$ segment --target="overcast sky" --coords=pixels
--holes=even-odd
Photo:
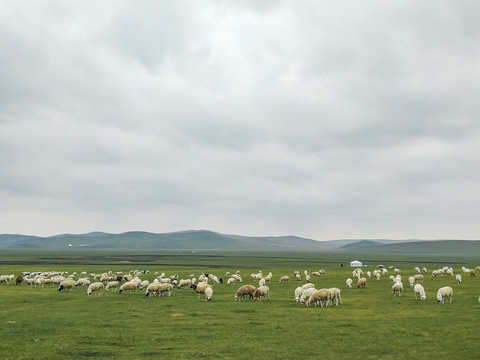
[[[64,233],[144,231],[159,232],[200,229],[244,235],[296,235],[321,240],[345,238],[368,238],[479,239],[480,234],[480,1],[177,1],[0,1],[0,233],[19,233],[45,236]]]

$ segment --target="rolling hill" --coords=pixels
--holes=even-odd
[[[17,234],[6,234],[0,235],[0,249],[21,250],[73,250],[86,250],[91,251],[100,250],[123,251],[158,251],[189,250],[194,251],[205,250],[228,251],[288,251],[343,252],[350,255],[383,254],[437,254],[470,255],[480,254],[480,241],[460,240],[390,240],[386,239],[362,240],[355,239],[345,240],[319,241],[294,236],[258,237],[224,234],[206,230],[189,230],[169,233],[154,233],[137,231],[118,234],[113,234],[101,232],[93,232],[85,234],[64,234],[47,237],[30,236]]]

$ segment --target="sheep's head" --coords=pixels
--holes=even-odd
[[[421,295],[421,300],[424,301],[426,300],[426,295]]]

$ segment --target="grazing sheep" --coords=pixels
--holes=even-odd
[[[418,274],[414,275],[414,278],[416,282],[423,282],[424,278],[425,277],[421,274]]]
[[[154,281],[148,285],[145,294],[145,296],[154,296],[159,294],[160,292],[160,288],[161,284],[160,282],[156,282]]]
[[[81,278],[79,279],[78,279],[75,285],[76,286],[80,286],[84,287],[90,285],[90,280],[86,278]]]
[[[230,285],[236,282],[236,279],[232,277],[227,280],[227,285]]]
[[[398,295],[401,296],[403,292],[403,283],[401,282],[396,282],[392,287],[392,291],[394,296]]]
[[[453,295],[453,290],[451,287],[447,286],[440,288],[437,293],[437,302],[443,304],[446,297],[448,301],[449,299],[449,303],[453,302],[452,301]]]
[[[331,300],[331,295],[330,291],[327,290],[329,289],[321,289],[316,291],[311,295],[306,303],[307,306],[310,306],[311,303],[314,302],[316,307],[319,305],[323,307],[324,306],[329,306],[330,298]]]
[[[115,280],[115,281],[108,282],[105,288],[105,289],[107,292],[111,289],[114,289],[115,292],[118,288],[119,284],[119,282]]]
[[[297,287],[295,290],[295,301],[298,302],[305,289],[302,287]]]
[[[151,283],[147,280],[145,280],[141,282],[139,286],[138,284],[138,289],[140,290],[144,290],[142,289],[148,287],[148,285]]]
[[[265,298],[266,296],[268,300],[270,300],[269,291],[269,287],[265,286],[260,286],[255,290],[254,297],[255,300],[261,300],[261,297]]]
[[[203,282],[204,283],[192,284],[190,287],[194,289],[195,293],[200,297],[200,294],[205,294],[205,290],[210,287],[211,289],[211,285],[208,284]]]
[[[240,298],[243,298],[244,299],[247,294],[249,296],[249,300],[253,300],[255,291],[256,289],[254,286],[250,285],[242,285],[237,291],[236,296],[235,294],[234,300],[239,300],[240,302]]]
[[[457,284],[461,284],[462,280],[462,276],[459,274],[456,275],[456,280]]]
[[[414,290],[415,296],[417,300],[420,298],[420,300],[424,301],[426,300],[426,296],[425,291],[423,286],[419,284],[417,284],[414,286]]]
[[[24,279],[22,275],[18,275],[20,276],[17,276],[16,281],[16,285],[20,285]]]
[[[353,282],[351,278],[348,278],[346,281],[346,287],[350,289],[352,288],[352,282]]]
[[[264,278],[266,282],[270,282],[271,281],[273,276],[272,272],[268,272],[270,273]]]
[[[414,269],[417,273],[418,274],[422,273],[421,272],[420,268],[419,267],[415,267]]]
[[[191,279],[181,279],[178,284],[178,289],[187,288],[191,288],[189,287],[193,284],[192,283]]]
[[[127,282],[122,285],[119,290],[119,293],[121,293],[125,291],[131,291],[136,292],[137,288],[137,283],[133,281],[129,281],[131,282]]]
[[[313,288],[308,288],[310,289],[305,289],[300,297],[300,303],[303,304],[309,299],[311,295],[317,291],[317,289]]]
[[[267,285],[266,284],[266,280],[263,278],[259,280],[259,287]]]
[[[414,287],[415,282],[415,278],[411,276],[411,277],[408,278],[408,279],[410,286],[410,287]]]
[[[303,285],[302,286],[303,289],[315,288],[315,285],[312,283],[308,283]]]
[[[211,287],[207,287],[205,290],[206,301],[212,301],[213,289]]]
[[[68,290],[72,291],[75,285],[75,281],[71,279],[68,280],[65,280],[60,283],[59,286],[58,291]]]
[[[101,294],[102,289],[104,288],[104,284],[101,282],[95,282],[90,285],[87,290],[87,296],[89,296],[94,292],[98,292],[98,294]]]
[[[334,288],[327,289],[330,291],[331,298],[330,296],[330,304],[333,305],[333,301],[335,301],[335,305],[338,306],[338,303],[342,304],[341,295],[341,290],[337,288],[334,287]]]
[[[160,284],[158,288],[158,289],[160,296],[163,296],[164,293],[167,293],[169,297],[170,295],[171,297],[171,292],[173,288],[173,285],[168,283],[164,283],[166,284]]]
[[[366,284],[366,280],[367,282],[366,278],[360,278],[357,283],[357,288],[365,288]]]
[[[475,271],[476,270],[472,269],[469,271],[469,275],[475,277],[476,276]]]
[[[282,276],[279,280],[279,282],[288,282],[289,280],[289,276]]]

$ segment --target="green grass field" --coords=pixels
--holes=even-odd
[[[461,265],[474,268],[480,264],[479,258],[450,258],[385,256],[363,261],[371,266],[365,269],[372,271],[378,263],[400,267],[406,291],[402,297],[392,297],[388,275],[379,280],[369,279],[365,289],[345,289],[345,280],[352,276],[350,267],[339,267],[353,258],[343,254],[259,253],[170,253],[166,254],[42,253],[2,252],[0,274],[18,274],[23,271],[83,271],[98,273],[149,269],[149,273],[141,278],[152,281],[156,271],[185,278],[192,273],[210,272],[225,277],[225,272],[239,270],[244,278],[243,284],[258,285],[250,280],[250,274],[261,270],[266,274],[270,271],[275,275],[270,285],[271,301],[234,301],[235,292],[240,285],[214,285],[213,302],[207,303],[204,297],[198,298],[191,289],[173,290],[171,297],[146,298],[143,292],[119,294],[105,291],[100,295],[86,296],[86,288],[77,288],[71,292],[58,292],[56,287],[29,287],[12,283],[0,286],[0,359],[77,359],[93,357],[101,359],[147,359],[154,358],[187,359],[203,358],[218,359],[312,359],[316,358],[331,359],[388,359],[475,358],[479,356],[478,327],[480,320],[480,274],[476,277],[463,276],[463,283],[458,286],[450,275],[432,279],[428,274],[423,284],[427,294],[426,302],[417,301],[407,281],[415,266],[426,267],[429,271],[447,265],[459,273]],[[340,287],[344,304],[325,308],[305,307],[294,301],[294,290],[301,282],[278,283],[281,275],[293,275],[294,270],[310,272],[326,268],[326,276],[312,279],[317,288]],[[436,289],[449,284],[454,290],[453,303],[441,305],[436,302]]]

